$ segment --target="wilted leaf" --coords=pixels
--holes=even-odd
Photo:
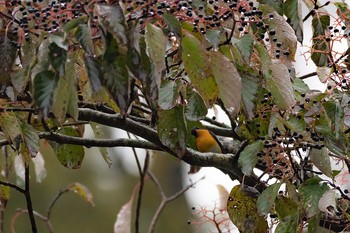
[[[193,35],[189,32],[183,30],[183,36],[181,45],[182,51],[182,57],[185,69],[193,85],[199,93],[204,99],[206,103],[210,106],[214,103],[219,93],[218,87],[212,72],[207,51],[199,40]]]
[[[252,195],[248,192],[244,191],[246,187],[241,187],[241,185],[237,185],[232,188],[227,203],[227,211],[230,218],[233,223],[238,228],[241,233],[248,233],[252,232],[259,233],[267,233],[267,223],[264,217],[258,215],[257,210],[257,205],[256,194]]]
[[[187,130],[185,122],[184,114],[184,110],[182,106],[177,105],[173,109],[169,110],[160,110],[159,113],[158,132],[161,142],[166,146],[172,149],[173,151],[178,153],[178,157],[182,157],[186,150],[187,134]]]
[[[321,211],[326,213],[334,217],[336,213],[335,212],[337,211],[336,194],[335,190],[328,190],[323,194],[318,203],[318,207],[320,210]]]
[[[279,109],[284,110],[290,109],[295,103],[295,100],[294,93],[290,76],[288,69],[284,64],[279,61],[274,61],[269,67],[271,71],[271,76],[267,77],[267,83],[269,90],[272,94],[274,101],[279,108]]]
[[[99,139],[103,138],[103,132],[100,125],[97,124],[93,122],[90,122],[90,125],[94,133],[95,137],[95,138]],[[101,155],[105,161],[108,164],[109,168],[112,164],[112,160],[111,158],[108,154],[107,148],[105,147],[99,147],[99,152],[100,150]]]
[[[219,184],[216,185],[216,186],[219,196],[218,200],[220,201],[216,207],[219,211],[222,211],[227,210],[227,201],[229,196],[229,192],[227,190],[223,185]]]
[[[73,191],[75,193],[85,201],[92,205],[93,206],[95,205],[93,201],[93,196],[90,190],[84,185],[80,183],[76,182],[68,185],[67,188],[69,191]]]
[[[271,8],[271,6],[265,5],[261,5],[259,8],[266,14],[272,15],[273,17],[274,18],[268,20],[269,28],[269,33],[274,32],[275,34],[274,38],[277,38],[277,41],[281,43],[281,45],[280,49],[284,51],[285,50],[289,51],[290,53],[289,57],[291,61],[294,61],[294,59],[297,47],[297,37],[292,27],[287,23],[286,19]]]
[[[233,116],[237,114],[240,109],[241,95],[242,87],[242,83],[240,75],[235,67],[232,62],[229,61],[223,54],[219,52],[211,51],[209,54],[211,61],[211,68],[216,81],[217,85],[219,89],[219,97],[223,102],[226,108]]]
[[[282,183],[276,183],[271,185],[262,192],[261,195],[259,195],[257,202],[257,208],[258,212],[260,215],[264,215],[266,216],[270,211],[274,205],[277,196]]]
[[[34,168],[36,177],[36,181],[39,183],[41,183],[45,178],[47,174],[47,172],[45,168],[45,161],[41,153],[39,151],[34,158],[32,158],[33,165],[34,163]]]
[[[309,154],[310,161],[325,175],[329,177],[332,177],[332,172],[330,158],[328,154],[328,149],[324,147],[320,150],[312,148]]]
[[[133,191],[133,193],[130,199],[120,210],[117,216],[116,222],[114,224],[114,233],[131,233],[131,225],[133,205],[134,200],[138,193],[139,187],[139,185],[136,185]]]
[[[16,176],[16,182],[19,186],[23,186],[24,185],[25,175],[25,167],[24,162],[22,156],[16,156],[14,160],[14,169]]]
[[[12,112],[1,112],[0,115],[0,124],[1,128],[5,135],[8,141],[15,145],[16,148],[18,148],[21,137],[20,138],[21,131],[18,120],[17,116]]]
[[[248,176],[252,174],[254,168],[258,160],[258,158],[257,153],[261,151],[263,147],[263,142],[260,140],[258,140],[254,142],[254,143],[247,146],[244,149],[241,153],[239,157],[238,162],[241,168],[243,173]]]
[[[1,205],[2,209],[5,209],[7,205],[8,201],[10,198],[10,187],[8,186],[0,185],[0,207]],[[2,181],[4,180],[2,179],[1,179]]]
[[[294,215],[298,213],[298,205],[291,199],[287,197],[283,196],[277,196],[277,198],[275,201],[275,208],[278,215],[279,219],[283,220],[291,216],[296,216]]]

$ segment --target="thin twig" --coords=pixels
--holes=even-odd
[[[28,212],[28,210],[26,209],[17,209],[16,213],[12,216],[10,230],[11,228],[11,233],[15,233],[15,223],[18,217],[23,214],[27,214]],[[49,219],[46,217],[35,211],[33,211],[34,215],[40,219],[40,220],[44,221],[47,226],[49,233],[53,233],[53,230],[52,225]]]
[[[194,182],[191,181],[191,183],[173,195],[169,197],[167,197],[160,184],[156,177],[149,171],[148,170],[148,175],[150,178],[154,183],[159,191],[160,194],[162,199],[161,202],[158,207],[155,214],[154,215],[151,222],[148,233],[153,233],[155,230],[156,225],[160,215],[165,207],[166,204],[174,200],[183,194],[188,190],[191,188],[200,181],[206,178],[205,177],[205,176]]]
[[[47,219],[49,220],[51,216],[51,212],[53,207],[61,196],[65,193],[69,192],[71,190],[67,189],[64,189],[66,190],[60,190],[56,197],[53,200],[50,204],[48,208],[47,215]]]
[[[150,156],[149,151],[146,151],[146,155],[144,165],[142,172],[140,176],[139,190],[137,202],[136,208],[135,225],[135,233],[139,233],[139,224],[140,214],[142,199],[142,194],[145,181],[146,174],[148,173]],[[133,152],[136,154],[136,151]]]
[[[18,191],[23,194],[26,192],[25,190],[18,186],[9,182],[0,181],[0,185],[6,186],[14,189]]]
[[[32,233],[37,233],[37,227],[36,225],[34,213],[32,203],[30,192],[30,188],[29,171],[29,165],[27,162],[25,165],[25,193],[24,193],[26,201],[28,213],[31,225],[32,231]]]

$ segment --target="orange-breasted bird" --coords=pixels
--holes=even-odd
[[[204,152],[223,153],[225,151],[221,143],[218,139],[215,134],[208,130],[204,129],[200,129],[196,127],[191,130],[191,134],[195,136],[195,145],[198,151],[200,152]]]

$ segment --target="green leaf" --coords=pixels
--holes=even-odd
[[[277,106],[282,110],[287,110],[291,108],[295,103],[295,100],[294,93],[288,69],[284,64],[277,60],[276,59],[269,67],[271,71],[271,76],[265,77],[268,80],[266,80],[269,91],[272,93],[273,99]]]
[[[277,12],[278,12],[279,15],[283,15],[283,0],[260,0],[259,2],[263,4],[269,5],[269,6],[273,7],[273,9]]]
[[[4,91],[6,87],[10,85],[11,81],[10,73],[17,54],[17,49],[15,45],[14,44],[17,40],[18,39],[14,37],[12,33],[11,33],[6,30],[1,30],[0,35],[0,70],[1,70],[0,77],[0,92]]]
[[[93,196],[90,190],[84,185],[80,183],[76,182],[69,184],[66,189],[75,193],[85,201],[94,206],[93,197]]]
[[[237,38],[232,38],[233,42],[234,45],[240,50],[245,63],[250,64],[250,58],[253,51],[254,40],[251,35],[247,34],[246,34],[241,37],[242,38],[236,39]]]
[[[261,83],[259,78],[257,78],[248,74],[243,74],[241,75],[242,79],[242,92],[241,90],[242,97],[241,97],[243,105],[245,112],[250,120],[253,119],[254,115],[254,110],[256,105],[255,103],[257,98],[257,94]]]
[[[136,79],[140,80],[144,85],[146,82],[146,80],[150,79],[151,75],[150,76],[151,70],[151,62],[145,50],[145,46],[141,45],[145,43],[144,42],[140,42],[140,46],[141,54],[133,47],[128,50],[127,57],[127,65],[129,69]]]
[[[317,66],[328,66],[328,48],[327,43],[323,38],[325,37],[325,33],[328,28],[330,24],[330,17],[327,15],[322,15],[319,17],[315,17],[312,21],[313,32],[312,47],[312,53],[311,58],[316,65]]]
[[[197,121],[203,119],[207,114],[207,108],[203,99],[196,91],[192,91],[189,95],[188,102],[185,107],[185,115],[188,120],[193,121]]]
[[[181,26],[180,22],[176,19],[176,17],[170,14],[165,14],[164,13],[163,18],[165,22],[168,26],[169,27],[171,32],[173,32],[175,36],[179,39],[181,39],[182,35]]]
[[[91,29],[87,24],[81,24],[79,25],[78,26],[75,35],[75,36],[77,40],[84,50],[84,51],[90,55],[93,55],[94,53],[94,48]]]
[[[241,95],[242,87],[242,83],[240,75],[235,67],[232,62],[229,61],[223,54],[219,52],[211,51],[209,54],[211,61],[211,68],[217,84],[219,89],[219,97],[223,102],[226,108],[232,115],[236,115],[240,109]]]
[[[90,83],[93,92],[97,92],[101,90],[102,86],[101,81],[102,77],[102,73],[100,65],[100,62],[93,56],[86,54],[84,54],[84,61],[87,73]]]
[[[324,108],[326,112],[327,116],[332,124],[333,133],[334,133],[336,139],[338,139],[340,135],[341,132],[340,132],[342,125],[342,120],[344,116],[344,111],[339,102],[327,101],[328,102],[323,102],[322,105]]]
[[[292,233],[297,233],[298,231],[298,215],[296,212],[296,214],[288,216],[286,218],[279,222],[279,223],[276,228],[275,233],[287,233],[285,232]]]
[[[255,46],[258,52],[259,56],[261,60],[261,70],[265,78],[270,76],[270,67],[272,63],[271,57],[270,56],[264,45],[257,42]]]
[[[65,33],[68,33],[81,24],[82,24],[86,23],[87,19],[88,18],[83,16],[81,17],[69,20],[64,26],[63,29]],[[66,35],[65,37],[67,37]]]
[[[276,183],[271,185],[262,192],[261,195],[259,195],[257,202],[257,208],[259,215],[264,215],[266,216],[271,210],[275,203],[275,201],[282,183]]]
[[[37,61],[38,51],[37,53],[38,48],[42,42],[42,37],[40,37],[35,40],[28,42],[24,42],[21,48],[22,53],[21,54],[21,61],[22,69],[17,70],[12,77],[12,83],[17,92],[19,93],[23,92],[27,85],[30,80],[31,72]]]
[[[61,164],[66,167],[72,169],[79,169],[84,158],[84,150],[83,146],[78,145],[66,144],[61,144],[51,141],[49,142],[53,148],[56,155],[56,156]],[[79,132],[78,134],[77,130],[72,127],[64,127],[57,130],[57,134],[58,133],[69,136],[80,137]]]
[[[66,114],[69,113],[72,118],[77,120],[78,116],[78,98],[76,86],[77,85],[76,81],[75,70],[75,64],[73,59],[68,59],[65,70],[67,71],[65,76],[60,78],[59,80],[53,96],[53,103],[52,110],[58,122],[63,123],[66,118]]]
[[[121,53],[122,48],[118,42],[109,32],[106,36],[106,50],[100,63],[101,67],[101,71],[103,75],[102,82],[111,95],[114,99],[117,104],[122,115],[126,114],[128,108],[130,103],[130,91],[131,81],[129,78],[129,74],[126,63],[125,54]]]
[[[164,110],[168,110],[174,107],[178,98],[179,98],[179,90],[178,90],[180,83],[175,80],[163,79],[165,80],[162,80],[159,91],[159,96],[158,103],[160,108]]]
[[[320,171],[324,173],[324,175],[329,176],[327,177],[332,177],[332,172],[330,158],[328,154],[328,149],[324,147],[323,148],[319,150],[314,148],[310,150],[309,156],[310,160]]]
[[[219,90],[211,69],[208,54],[203,44],[193,35],[187,31],[183,31],[183,36],[181,45],[182,51],[182,57],[186,72],[190,79],[192,84],[203,98],[210,107],[215,101],[219,93]]]
[[[294,215],[298,213],[298,206],[295,202],[295,201],[287,197],[283,196],[277,196],[277,198],[275,202],[275,208],[278,215],[279,219],[283,220],[282,221],[290,216],[296,216]]]
[[[260,140],[258,140],[254,142],[254,143],[247,146],[244,149],[241,153],[239,157],[238,162],[241,168],[243,173],[248,176],[250,176],[251,175],[256,164],[258,160],[258,158],[257,153],[261,151],[263,148],[263,142]]]
[[[0,185],[0,205],[5,209],[7,205],[8,201],[10,198],[10,187],[8,186]],[[0,177],[1,182],[2,181],[4,181],[4,179],[2,175]]]
[[[59,76],[64,76],[65,74],[65,65],[67,58],[67,51],[58,46],[56,43],[51,43],[49,46],[49,57],[51,65],[52,65],[56,72],[57,72],[61,75]]]
[[[286,0],[283,5],[283,11],[284,13],[290,21],[290,24],[295,32],[296,35],[299,42],[302,44],[303,40],[303,23],[302,19],[301,2],[297,0]]]
[[[156,80],[155,80],[158,86],[160,85],[160,81],[165,74],[165,58],[167,39],[164,35],[162,29],[150,23],[149,22],[146,26],[145,33],[145,41],[147,46],[147,50],[151,60],[154,67],[153,71],[155,75]]]
[[[184,108],[178,104],[177,106],[170,110],[159,110],[158,132],[161,142],[172,150],[177,153],[179,158],[183,156],[186,151],[187,133],[187,129],[185,121],[184,112]]]
[[[39,108],[44,117],[47,117],[51,109],[53,98],[53,93],[57,85],[57,74],[52,71],[43,71],[37,74],[36,75],[34,79],[34,99],[36,104]]]
[[[125,45],[127,44],[127,29],[125,21],[125,19],[121,6],[116,2],[112,5],[97,4],[97,7],[96,7],[98,14],[102,20],[102,24],[106,27],[109,32],[113,34],[114,37],[118,40],[120,44]]]
[[[28,151],[32,157],[36,157],[36,156],[40,149],[39,141],[39,137],[36,131],[33,127],[33,126],[21,120],[19,120],[19,126],[21,131],[21,135],[25,145]]]
[[[220,30],[214,29],[210,29],[206,31],[205,37],[209,43],[213,46],[213,49],[217,49],[219,44],[220,44],[221,34],[222,34]]]
[[[293,88],[294,90],[299,92],[302,93],[307,93],[311,90],[310,89],[308,86],[302,79],[298,78],[294,78],[293,81]]]
[[[308,180],[303,183],[299,188],[299,193],[301,198],[302,204],[305,209],[307,213],[307,217],[309,218],[319,213],[320,211],[318,207],[318,203],[323,194],[328,190],[329,190],[329,187],[324,183],[320,183],[321,179],[317,177]]]

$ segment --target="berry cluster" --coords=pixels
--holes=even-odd
[[[47,4],[42,0],[22,1],[11,0],[13,1],[5,1],[7,12],[1,12],[1,18],[6,20],[5,26],[7,30],[11,31],[16,38],[19,38],[14,43],[18,48],[22,45],[24,41],[30,41],[32,36],[38,36],[42,33],[53,33],[59,31],[63,25],[73,19],[86,15],[91,15],[93,12],[93,7],[95,3],[103,3],[106,1],[98,1],[94,0],[90,1],[84,0],[77,1],[71,0],[60,0],[56,1],[54,0]]]

